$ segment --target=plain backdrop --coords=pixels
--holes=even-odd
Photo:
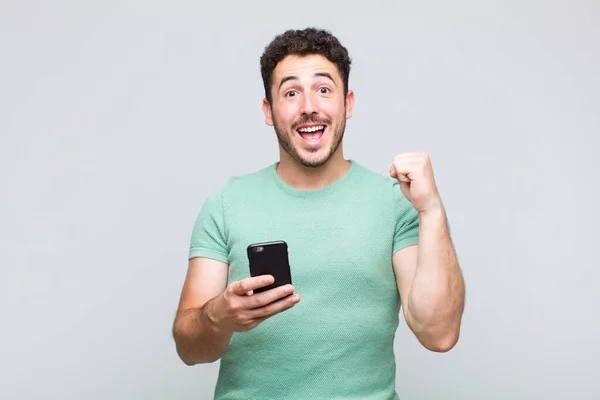
[[[427,1],[351,2],[51,1],[0,0],[0,399],[211,399],[219,363],[187,367],[177,358],[170,330],[187,266],[187,254],[193,222],[205,198],[230,176],[252,172],[278,159],[276,134],[264,123],[259,58],[268,41],[286,29],[313,26],[330,29],[349,50],[353,61],[350,84],[356,95],[354,114],[347,127],[344,154],[385,175],[396,152],[422,150],[429,151],[467,284],[467,300],[460,343],[449,353],[437,354],[423,349],[402,323],[396,336],[397,389],[401,399],[600,399],[600,304],[598,246],[600,161],[596,158],[600,143],[600,3],[596,1]]]

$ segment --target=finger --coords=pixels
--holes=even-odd
[[[248,311],[248,316],[252,319],[259,319],[263,320],[277,314],[287,310],[291,308],[297,304],[300,300],[300,297],[297,293],[292,295],[284,298],[271,303],[265,306]]]
[[[401,191],[404,196],[404,197],[409,198],[410,194],[410,184],[405,182],[400,182],[400,187]]]
[[[399,169],[403,167],[401,166],[393,165],[391,169],[390,170],[390,176],[400,181],[401,182],[411,182],[410,178],[408,176],[408,171],[403,171],[405,170]]]
[[[402,174],[397,174],[397,179],[402,183],[410,183],[411,181],[411,180],[408,176],[408,174],[404,174],[400,173]]]
[[[414,175],[422,172],[423,168],[423,164],[421,160],[412,158],[399,161],[394,161],[393,166],[396,172],[396,178],[403,182],[411,182],[412,179],[414,179]]]
[[[429,165],[431,165],[428,157],[418,154],[413,155],[405,155],[401,157],[394,158],[393,163],[394,168],[400,173],[405,173],[411,170],[415,170],[422,169]]]
[[[247,292],[244,294],[247,296],[252,296],[253,294],[253,290],[251,290]]]
[[[258,308],[263,307],[293,293],[294,291],[294,286],[287,284],[289,285],[283,285],[266,291],[258,294],[253,295],[251,299],[249,299],[245,302],[248,309],[254,309]]]
[[[263,275],[244,279],[235,282],[230,285],[232,292],[240,296],[244,295],[248,292],[268,285],[274,283],[274,277],[270,275]]]

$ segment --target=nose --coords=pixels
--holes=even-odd
[[[300,110],[303,114],[307,114],[309,115],[314,113],[318,113],[318,100],[313,96],[315,95],[311,92],[307,92],[303,97],[303,99],[301,103],[301,110]]]

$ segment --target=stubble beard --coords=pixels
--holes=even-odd
[[[319,123],[322,121],[314,121],[309,118],[304,120],[300,123],[295,124],[289,132],[285,132],[278,122],[276,117],[273,113],[273,123],[279,144],[290,157],[301,166],[308,168],[317,168],[322,166],[328,162],[338,149],[342,142],[344,136],[346,123],[346,113],[344,113],[336,125],[337,129],[334,131],[333,140],[330,148],[326,155],[320,159],[310,160],[302,157],[293,144],[292,138],[298,134],[294,127],[295,126],[311,122],[315,122]],[[323,150],[321,148],[307,150],[311,153],[315,153]],[[331,129],[331,124],[327,124],[329,129]]]

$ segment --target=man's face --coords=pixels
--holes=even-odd
[[[320,54],[303,56],[290,55],[283,59],[273,71],[271,88],[272,104],[264,100],[263,105],[267,125],[274,127],[281,147],[291,158],[302,166],[316,168],[326,163],[339,148],[344,133],[346,120],[351,118],[354,96],[351,90],[344,99],[344,84],[336,66]]]

